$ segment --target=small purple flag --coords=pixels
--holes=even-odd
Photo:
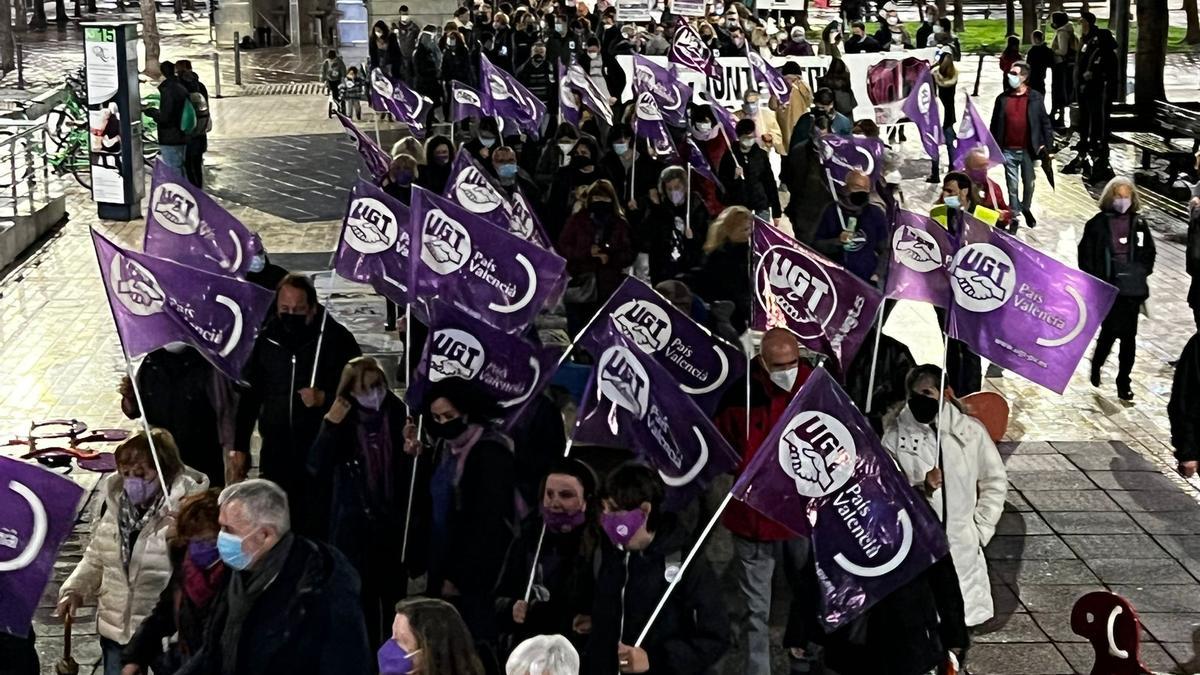
[[[696,144],[690,135],[686,135],[685,140],[688,151],[688,155],[687,160],[692,170],[697,174],[715,184],[719,189],[723,189],[721,182],[713,171],[711,166],[706,156]]]
[[[674,69],[664,68],[638,54],[633,54],[634,89],[651,93],[654,97],[664,120],[672,126],[683,127],[687,125],[687,109],[692,97],[692,89],[680,81]]]
[[[565,96],[571,99],[571,105],[574,106],[574,100],[571,96],[571,92],[578,94],[582,105],[590,110],[607,124],[611,125],[613,121],[613,111],[607,98],[578,64],[573,64],[564,70],[560,67],[561,81],[565,86],[561,88],[566,90]]]
[[[949,262],[953,257],[955,246],[945,229],[926,216],[900,209],[892,239],[892,254],[884,297],[895,299],[903,299],[929,303],[942,308],[948,307],[951,301],[948,271]]]
[[[868,176],[874,185],[879,181],[883,171],[884,144],[877,138],[850,136],[827,133],[820,136],[817,141],[817,146],[822,158],[822,164],[830,180],[838,187],[844,185],[845,178],[850,171],[857,170]]]
[[[482,98],[479,91],[459,81],[453,80],[451,88],[452,100],[451,113],[453,122],[458,122],[468,118],[482,118],[488,115],[483,106]]]
[[[615,327],[645,353],[651,355],[678,383],[681,390],[692,398],[700,408],[710,415],[715,411],[725,389],[745,373],[745,356],[741,349],[716,336],[682,312],[642,281],[629,276],[615,291],[596,316],[609,318]],[[597,320],[578,338],[576,343],[596,355],[603,346],[596,337],[607,330],[607,321]]]
[[[425,126],[428,115],[433,105],[429,99],[417,93],[401,80],[395,80],[388,77],[382,68],[376,68],[371,71],[370,82],[370,104],[373,109],[390,113],[397,122],[407,126],[412,134],[419,139],[424,139],[426,132]]]
[[[627,446],[657,469],[668,490],[668,502],[673,509],[684,506],[702,491],[712,478],[731,471],[739,465],[739,459],[705,413],[685,394],[667,371],[615,328],[611,321],[607,321],[594,332],[596,364],[578,411],[577,425],[573,438],[576,442]]]
[[[253,256],[261,250],[261,245],[254,233],[201,190],[194,188],[186,179],[174,172],[159,158],[154,167],[143,247],[146,253],[213,273],[244,277]]]
[[[646,139],[649,146],[655,156],[661,159],[677,157],[677,152],[670,134],[653,94],[646,91],[640,91],[636,83],[634,88],[635,98],[635,117],[634,128],[635,136]]]
[[[51,577],[59,548],[72,531],[84,491],[76,482],[36,465],[0,456],[0,632],[23,638],[28,634],[35,611]]]
[[[409,405],[418,408],[423,405],[426,392],[431,384],[447,378],[456,377],[475,382],[504,408],[505,427],[509,426],[517,420],[527,401],[543,389],[553,374],[554,367],[561,351],[535,345],[517,335],[513,335],[487,324],[443,302],[435,300],[429,304],[429,331],[413,385],[406,394]]]
[[[481,53],[479,57],[480,63],[479,73],[481,82],[480,95],[484,110],[507,121],[514,121],[517,127],[536,138],[541,132],[541,126],[546,114],[546,105],[535,97],[511,75],[501,69],[496,67]]]
[[[950,309],[947,331],[949,336],[963,341],[977,354],[1057,393],[1064,391],[1090,342],[1113,304],[1117,294],[1115,287],[1058,261],[998,230],[992,229],[987,242],[965,243],[955,254],[950,270],[954,304]]]
[[[878,290],[848,271],[774,228],[766,222],[756,219],[752,236],[753,255],[756,262],[754,273],[754,302],[752,308],[752,327],[761,330],[782,326],[795,334],[801,343],[813,350],[831,355],[843,368],[849,365],[868,334],[882,299]]]
[[[574,127],[578,127],[582,119],[581,102],[576,100],[577,90],[570,85],[567,68],[561,63],[557,65],[560,85],[559,90],[559,105],[560,123],[566,123]],[[581,100],[583,95],[579,94]]]
[[[400,305],[408,304],[411,300],[408,292],[410,243],[410,212],[406,206],[376,186],[359,179],[350,193],[335,261],[335,272],[346,280],[369,284],[381,295]]]
[[[930,70],[926,64],[922,64],[913,88],[900,109],[916,126],[920,134],[920,139],[927,154],[932,158],[936,159],[940,157],[940,148],[944,141],[944,137],[936,91]]]
[[[535,243],[547,250],[551,250],[552,246],[548,236],[529,200],[518,185],[511,198],[512,210],[509,231],[525,240]]]
[[[377,182],[388,174],[391,161],[390,156],[372,140],[361,132],[351,120],[340,113],[334,113],[342,125],[347,135],[353,142],[368,171]]]
[[[751,72],[759,85],[765,83],[774,97],[783,105],[787,105],[790,100],[791,88],[781,72],[772,66],[747,42],[745,46],[747,59]]]
[[[507,229],[509,216],[511,209],[507,195],[503,192],[494,179],[467,151],[460,150],[456,154],[446,186],[446,196],[470,212],[486,218]]]
[[[720,79],[722,73],[722,69],[711,49],[704,43],[696,29],[679,17],[673,39],[668,54],[668,61],[697,71],[705,75],[709,78]]]
[[[968,96],[963,117],[959,125],[954,156],[954,168],[960,170],[965,167],[966,157],[977,148],[981,148],[988,160],[989,167],[1001,165],[1004,161],[1002,150],[992,135],[988,124],[979,114],[972,102]]]
[[[257,285],[224,275],[210,273],[147,254],[121,249],[93,229],[92,238],[114,320],[129,358],[135,358],[173,342],[184,342],[193,346],[220,370],[235,381],[240,381],[241,369],[250,355],[260,328],[274,301],[274,293]]]
[[[929,506],[906,481],[868,423],[826,368],[818,368],[811,374],[732,488],[734,497],[799,534],[810,536],[822,600],[820,619],[828,632],[848,622],[949,554],[947,539]]]
[[[413,186],[410,226],[413,242],[418,244],[421,262],[411,265],[413,297],[426,298],[435,295],[503,330],[510,331],[523,330],[544,306],[556,304],[565,286],[565,260],[556,254],[497,227],[457,205],[422,188]]]
[[[707,92],[702,92],[702,97],[709,106],[731,150],[737,142],[736,125],[736,121],[731,114],[720,102]]]

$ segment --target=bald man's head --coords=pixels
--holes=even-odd
[[[772,328],[765,333],[761,342],[760,355],[764,366],[768,372],[774,372],[791,368],[798,366],[800,354],[798,342],[794,334],[784,328]]]
[[[965,168],[970,171],[981,171],[986,172],[989,167],[989,162],[987,152],[981,148],[977,148],[968,153],[964,161]]]
[[[846,192],[865,191],[870,192],[870,181],[867,175],[857,170],[852,170],[846,175],[845,182]]]

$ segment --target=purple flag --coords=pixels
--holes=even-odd
[[[336,256],[335,271],[339,276],[352,281],[369,284],[380,294],[398,304],[408,304],[411,300],[408,292],[410,240],[409,224],[410,218],[409,208],[376,186],[359,179],[350,193]]]
[[[33,616],[52,574],[59,547],[72,531],[84,490],[73,481],[41,467],[5,457],[0,457],[0,600],[0,632],[22,637],[28,634]]]
[[[549,237],[541,223],[531,203],[519,186],[517,186],[511,198],[512,209],[509,231],[525,240],[530,241],[548,250],[553,249]]]
[[[396,121],[407,126],[412,134],[419,139],[424,139],[426,132],[425,126],[427,117],[433,105],[431,101],[413,90],[401,80],[395,80],[388,77],[382,68],[376,68],[371,71],[370,82],[370,104],[373,109],[390,113]]]
[[[883,163],[884,145],[879,139],[855,136],[846,136],[830,133],[820,135],[817,141],[818,149],[822,158],[822,164],[830,180],[838,187],[844,185],[846,175],[853,170],[857,170],[867,175],[873,184],[878,183],[883,171]]]
[[[479,91],[459,81],[454,80],[451,87],[452,97],[452,104],[451,108],[452,122],[458,122],[467,118],[481,118],[488,115],[483,106],[481,95]]]
[[[677,22],[675,31],[668,55],[668,61],[691,69],[699,72],[710,78],[720,79],[722,72],[721,67],[712,51],[702,40],[697,30],[680,18]]]
[[[702,491],[713,477],[732,471],[740,460],[705,413],[687,396],[683,394],[670,374],[617,329],[609,320],[594,332],[596,365],[579,408],[574,438],[577,442],[627,446],[657,469],[668,489],[668,501],[672,507],[681,507]]]
[[[578,64],[574,64],[563,70],[560,64],[560,82],[565,86],[560,88],[567,90],[565,94],[570,99],[573,107],[575,101],[571,95],[572,91],[579,96],[580,104],[592,111],[598,118],[603,120],[610,126],[613,122],[613,114],[611,106],[607,98]]]
[[[419,242],[420,262],[411,266],[413,297],[425,298],[435,295],[503,330],[515,331],[524,329],[545,305],[557,303],[565,284],[565,260],[556,254],[518,237],[481,219],[450,201],[419,187],[413,187],[410,224],[413,242]]]
[[[508,230],[508,219],[511,209],[507,195],[500,188],[493,177],[466,151],[458,151],[455,157],[446,186],[446,196],[473,214],[483,217]]]
[[[848,271],[757,218],[753,229],[754,281],[755,299],[752,308],[752,328],[762,330],[778,326],[788,328],[806,347],[833,356],[841,366],[848,366],[869,332],[882,298],[878,290]]]
[[[955,169],[962,169],[965,165],[966,157],[977,148],[981,148],[988,160],[989,167],[1000,165],[1004,163],[1004,157],[1001,149],[992,135],[988,124],[979,114],[968,96],[964,113],[958,129],[955,151],[953,160]]]
[[[535,138],[541,133],[541,125],[546,114],[546,105],[535,97],[511,75],[501,69],[496,67],[481,53],[479,57],[480,61],[481,99],[484,110],[507,121],[515,122],[516,126]]]
[[[812,373],[732,488],[734,497],[799,534],[810,536],[822,600],[820,619],[828,632],[860,615],[885,596],[909,582],[949,552],[946,538],[930,507],[906,481],[868,423],[827,370],[819,367]]]
[[[926,302],[945,309],[950,303],[950,290],[948,274],[948,265],[955,251],[955,247],[945,229],[928,217],[905,210],[899,210],[895,229],[892,238],[892,254],[884,297]]]
[[[709,106],[723,134],[728,145],[732,149],[737,141],[736,126],[736,121],[728,110],[708,92],[703,92],[702,96]]]
[[[741,349],[719,338],[678,309],[642,281],[629,276],[616,290],[596,316],[610,318],[613,325],[635,345],[653,358],[709,416],[715,411],[726,388],[745,373],[745,356]],[[588,330],[577,338],[577,343],[597,356],[603,345],[597,337],[608,330],[607,321],[592,322]]]
[[[748,41],[745,45],[747,60],[752,74],[758,85],[765,83],[774,97],[783,105],[787,105],[790,100],[791,87],[780,72],[768,63],[751,46]]]
[[[635,136],[646,139],[649,147],[657,158],[672,158],[678,156],[673,141],[654,96],[650,92],[642,91],[635,85],[634,89],[635,97],[635,117],[634,128]]]
[[[944,141],[944,137],[935,86],[928,66],[923,64],[914,87],[906,99],[901,109],[906,116],[914,122],[920,134],[920,139],[928,155],[937,160],[940,156],[940,148]]]
[[[177,174],[160,159],[155,163],[143,247],[146,253],[213,273],[243,277],[248,270],[252,256],[261,251],[261,245],[254,233],[201,190],[194,188],[184,177]]]
[[[706,156],[696,144],[690,135],[685,136],[685,141],[688,151],[688,162],[694,172],[706,179],[714,183],[720,190],[724,188],[714,172]]]
[[[340,113],[334,113],[342,125],[347,135],[354,143],[356,148],[368,171],[377,182],[387,175],[390,167],[391,159],[389,155],[372,140],[361,132],[351,120]]]
[[[692,89],[680,81],[674,69],[664,68],[638,54],[633,54],[633,63],[634,89],[651,93],[655,99],[664,120],[672,126],[683,127],[687,125],[687,108],[692,98]]]
[[[210,273],[157,257],[119,248],[93,229],[92,238],[114,320],[129,358],[135,358],[173,342],[184,342],[193,346],[219,369],[235,381],[240,381],[241,370],[252,350],[259,330],[274,301],[274,293],[257,285],[224,275]]]
[[[415,408],[421,407],[430,384],[448,378],[457,377],[475,382],[504,408],[506,427],[516,421],[528,400],[539,392],[548,382],[561,351],[535,345],[521,337],[507,333],[454,308],[448,304],[435,300],[429,306],[429,332],[413,385],[407,393],[407,401]]]
[[[948,335],[963,341],[981,356],[1032,381],[1059,393],[1063,392],[1100,324],[1112,306],[1117,294],[1115,287],[1058,261],[998,230],[992,229],[988,241],[964,244],[955,254],[950,270],[954,304],[949,310]]]
[[[570,85],[567,68],[560,63],[557,65],[560,84],[559,91],[559,105],[560,123],[566,123],[577,128],[582,121],[581,102],[575,98],[577,94],[581,100],[583,95]]]

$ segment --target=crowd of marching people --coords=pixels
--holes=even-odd
[[[321,74],[349,132],[386,80],[389,99],[417,101],[392,109],[412,132],[387,153],[356,136],[374,182],[354,187],[343,236],[360,270],[405,247],[367,277],[376,289],[407,285],[398,329],[407,347],[401,366],[373,357],[330,311],[307,276],[282,269],[257,240],[243,279],[274,298],[235,375],[196,342],[172,341],[149,351],[134,376],[119,383],[124,414],[147,425],[115,451],[116,472],[102,480],[91,542],[58,594],[57,614],[68,620],[94,601],[105,675],[362,673],[439,675],[696,674],[708,672],[737,646],[746,675],[768,675],[780,646],[793,672],[919,674],[953,672],[968,661],[972,632],[995,615],[984,549],[997,529],[1008,484],[983,390],[982,348],[947,301],[936,312],[947,339],[945,368],[916,362],[905,345],[875,331],[898,299],[933,291],[944,253],[982,245],[1020,258],[1019,226],[1034,227],[1034,167],[1054,150],[1055,126],[1070,100],[1107,100],[1107,33],[1084,11],[1079,40],[1064,15],[1054,15],[1052,42],[1010,56],[990,121],[957,96],[959,47],[949,23],[931,4],[910,36],[892,4],[846,6],[851,25],[831,24],[811,46],[804,26],[765,23],[738,1],[704,18],[623,23],[607,1],[573,8],[543,1],[459,7],[443,26],[417,26],[402,5],[397,22],[374,24],[366,73],[330,54]],[[1078,245],[1078,286],[1103,308],[1089,379],[1100,387],[1106,358],[1119,339],[1116,393],[1130,401],[1138,316],[1148,296],[1156,249],[1132,180],[1109,181]],[[490,203],[504,206],[514,248],[491,254],[492,291],[505,286],[504,266],[538,253],[557,263],[560,286],[525,320],[514,305],[493,313],[461,287],[438,286],[439,299],[418,309],[423,271],[395,272],[388,265],[463,267],[457,239],[401,241],[387,214],[410,214],[422,238],[451,226],[474,232],[476,258],[486,235],[463,225]],[[935,47],[924,108],[909,115],[925,139],[940,192],[934,204],[915,204],[900,191],[901,135],[860,116],[843,55],[916,47]],[[745,57],[755,80],[734,112],[691,88],[677,116],[665,99],[681,91],[676,69],[616,59],[668,55],[678,67],[702,71],[721,57]],[[1179,363],[1171,413],[1181,472],[1196,472],[1200,348],[1194,338]],[[1014,288],[1011,278],[966,256],[939,293],[978,308]],[[1094,178],[1107,178],[1102,108],[1081,105],[1079,166]],[[477,89],[496,106],[498,86],[541,119],[461,112],[458,94]],[[718,519],[732,537],[731,598],[700,546]],[[827,72],[812,83],[794,62],[757,65],[765,57],[833,56]],[[791,590],[782,642],[770,629],[777,571]],[[704,386],[710,352],[725,366],[720,386]],[[1187,271],[1200,276],[1200,234],[1191,233]],[[817,270],[847,301],[828,311]],[[859,153],[875,158],[867,164],[836,160]],[[896,553],[896,526],[912,546]],[[987,174],[1003,165],[1006,190]]]

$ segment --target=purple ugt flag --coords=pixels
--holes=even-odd
[[[73,481],[39,466],[0,456],[0,632],[23,638],[28,634],[33,616],[52,574],[58,550],[73,528],[84,490]]]
[[[581,103],[576,98],[577,91],[571,85],[568,79],[568,70],[560,63],[557,65],[560,85],[559,90],[559,105],[560,123],[566,123],[574,127],[579,127],[582,119]],[[582,99],[582,93],[579,98]]]
[[[408,304],[411,300],[408,292],[410,241],[409,223],[410,215],[408,207],[376,186],[359,179],[349,195],[341,235],[336,254],[335,270],[338,275],[348,280],[371,285],[375,291],[397,304]]]
[[[455,79],[451,86],[452,103],[451,110],[452,122],[458,122],[468,118],[481,118],[489,115],[484,108],[480,92],[473,88]]]
[[[368,171],[374,180],[378,181],[388,174],[391,161],[390,156],[372,140],[361,132],[351,120],[340,113],[334,113],[342,125],[347,135],[353,142]]]
[[[944,140],[941,118],[936,95],[936,90],[929,67],[922,63],[913,88],[900,109],[917,126],[924,149],[931,158],[937,159],[940,155],[940,148]]]
[[[495,66],[481,53],[479,70],[481,85],[480,92],[483,109],[507,121],[511,120],[522,130],[535,138],[540,135],[542,122],[546,114],[546,105],[534,96],[510,74]]]
[[[857,170],[868,176],[873,184],[878,183],[883,171],[884,144],[878,139],[865,137],[849,136],[827,133],[820,136],[817,140],[817,146],[822,159],[822,165],[831,181],[838,187],[844,185],[847,174],[851,171]]]
[[[556,304],[565,287],[565,260],[556,254],[483,220],[454,203],[419,187],[414,187],[411,204],[410,232],[419,252],[419,260],[411,264],[413,298],[427,298],[435,295],[503,330],[512,332],[525,329],[544,306]]]
[[[988,160],[988,167],[997,166],[1004,163],[1004,159],[1002,151],[992,134],[987,123],[978,112],[968,96],[964,114],[959,126],[953,160],[954,168],[960,170],[964,168],[967,156],[979,148]]]
[[[731,114],[720,102],[707,92],[703,92],[702,97],[709,106],[728,144],[731,149],[737,144],[736,121]]]
[[[92,238],[112,313],[127,356],[132,359],[174,342],[184,342],[193,346],[221,371],[235,381],[240,381],[241,370],[251,353],[260,327],[274,300],[274,293],[257,285],[224,275],[210,273],[147,254],[121,249],[93,229]]]
[[[783,105],[787,105],[790,100],[791,87],[779,70],[768,64],[764,58],[753,49],[748,41],[745,45],[747,60],[753,75],[759,85],[765,83],[774,97]]]
[[[456,155],[451,168],[445,195],[473,214],[480,216],[506,229],[508,228],[508,217],[511,213],[511,207],[507,196],[501,189],[492,176],[465,150],[460,150]]]
[[[964,244],[953,257],[950,276],[954,302],[950,309],[947,332],[949,336],[963,341],[977,354],[1057,393],[1063,393],[1089,344],[1114,302],[1118,290],[1109,284],[1060,262],[1000,231],[992,229],[988,241]]]
[[[615,291],[596,316],[610,318],[613,325],[635,345],[651,357],[677,381],[680,389],[686,394],[708,415],[714,413],[726,388],[745,373],[745,356],[741,349],[714,335],[643,282],[629,276]],[[606,321],[595,321],[576,341],[595,356],[603,346],[597,337],[609,329]]]
[[[512,211],[509,223],[509,231],[525,240],[530,241],[548,250],[552,248],[549,237],[541,223],[531,203],[521,188],[517,185],[511,197]]]
[[[154,167],[143,247],[146,253],[213,273],[244,277],[253,256],[261,250],[261,245],[254,233],[201,190],[195,188],[182,176],[176,173],[159,158]]]
[[[396,121],[407,126],[413,135],[419,139],[424,139],[426,132],[425,126],[428,115],[433,106],[431,100],[419,94],[402,81],[388,77],[382,68],[376,68],[370,72],[370,104],[373,109],[391,114]]]
[[[681,18],[678,18],[673,39],[668,54],[668,61],[691,69],[700,72],[709,78],[720,79],[722,69],[711,49],[703,41],[697,30]]]
[[[406,394],[409,405],[420,409],[430,385],[444,379],[456,377],[475,382],[503,408],[506,427],[516,422],[527,401],[540,392],[549,381],[561,351],[535,345],[519,336],[507,333],[454,308],[446,303],[435,300],[429,303],[429,331],[413,385]]]
[[[572,92],[579,95],[580,104],[592,111],[598,118],[603,120],[610,126],[613,122],[613,111],[607,97],[601,92],[578,64],[573,64],[564,70],[560,67],[562,89],[566,90],[565,94],[571,101],[572,108],[574,104]]]
[[[948,542],[930,507],[906,481],[867,422],[826,368],[818,368],[809,377],[732,488],[732,496],[797,533],[810,536],[821,595],[820,620],[828,631],[849,622],[948,554]]]
[[[895,299],[903,299],[929,303],[942,308],[948,307],[951,301],[948,271],[949,261],[953,258],[956,248],[947,231],[927,216],[900,209],[892,239],[892,254],[884,297]]]
[[[663,68],[641,55],[633,54],[634,89],[651,93],[654,97],[664,120],[672,126],[683,127],[687,125],[687,109],[692,97],[692,89],[680,81],[674,69]]]
[[[605,445],[625,445],[657,469],[668,490],[668,502],[672,508],[684,506],[702,491],[713,477],[732,471],[740,460],[705,413],[681,391],[677,382],[656,360],[623,335],[609,320],[593,334],[596,364],[578,412],[574,441]]]
[[[706,156],[696,144],[689,134],[685,137],[688,153],[687,161],[693,171],[697,174],[715,184],[719,189],[723,189],[722,184],[713,171],[711,166]]]
[[[649,91],[641,91],[635,85],[635,117],[634,128],[635,136],[645,138],[655,157],[662,159],[676,157],[677,153],[673,141],[654,96]]]
[[[766,222],[756,219],[752,236],[753,256],[756,261],[754,272],[754,301],[752,305],[752,327],[759,330],[782,326],[795,334],[801,343],[813,350],[831,355],[843,368],[849,365],[868,334],[882,299],[878,290],[848,271],[774,228]]]

